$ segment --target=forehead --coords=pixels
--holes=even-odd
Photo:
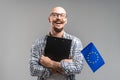
[[[52,9],[51,12],[52,13],[65,13],[66,14],[65,8],[64,10],[62,7],[56,7]]]

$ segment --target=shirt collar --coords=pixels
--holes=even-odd
[[[66,32],[64,30],[63,37],[61,38],[66,38]],[[52,36],[50,32],[49,32],[48,36]]]

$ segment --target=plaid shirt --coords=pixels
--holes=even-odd
[[[72,41],[72,42],[69,58],[74,60],[72,61],[74,62],[63,62],[62,60],[61,64],[62,68],[63,69],[65,74],[64,73],[65,79],[63,80],[75,80],[75,74],[80,73],[83,67],[83,55],[81,54],[81,50],[83,49],[81,41],[76,37],[66,33],[65,31],[63,37],[64,38],[73,40]],[[47,35],[43,36],[42,38],[38,38],[34,43],[32,46],[31,52],[30,63],[30,71],[32,76],[38,76],[38,79],[36,80],[45,80],[49,79],[50,75],[51,77],[50,73],[52,73],[49,71],[51,70],[43,66],[39,63],[39,59],[42,54],[44,54],[44,50],[46,43],[46,37]]]

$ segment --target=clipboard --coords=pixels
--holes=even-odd
[[[51,36],[47,36],[47,39],[45,48],[44,52],[46,53],[44,55],[55,61],[58,61],[59,62],[63,59],[69,59],[69,57],[71,46],[72,40],[71,39],[61,38]]]

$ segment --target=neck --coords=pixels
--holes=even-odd
[[[62,31],[58,33],[53,30],[54,31],[50,31],[50,33],[52,36],[62,38],[64,33],[64,30],[62,30]]]

